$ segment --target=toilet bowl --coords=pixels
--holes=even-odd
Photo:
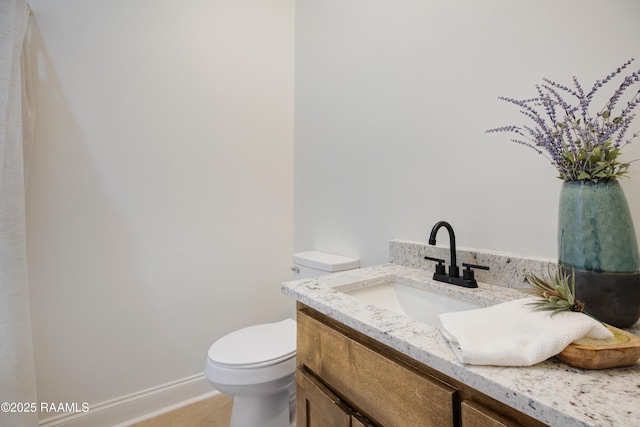
[[[289,427],[294,420],[295,414],[296,322],[290,318],[279,322],[252,326],[232,332],[216,341],[209,349],[204,375],[214,388],[233,397],[233,403],[230,427]]]
[[[280,322],[251,326],[231,333],[217,340],[209,349],[204,375],[216,390],[234,397],[233,402],[230,427],[290,427],[295,420],[296,322],[290,318]],[[303,279],[359,268],[359,259],[317,251],[294,253],[292,270],[296,279]]]

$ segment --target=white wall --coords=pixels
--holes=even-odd
[[[30,44],[39,110],[27,205],[31,302],[39,400],[49,402],[101,402],[203,372],[208,346],[225,333],[254,323],[280,320],[289,314],[293,303],[279,292],[280,282],[289,279],[292,245],[293,78],[294,6],[293,0],[193,1],[117,0],[30,0],[35,21]]]
[[[511,134],[484,134],[488,128],[526,122],[515,106],[496,100],[500,95],[523,99],[535,96],[535,86],[544,76],[570,85],[573,74],[586,86],[608,74],[632,56],[640,59],[639,3],[634,0],[616,0],[605,4],[597,0],[545,1],[469,0],[394,1],[374,0],[297,0],[296,5],[296,35],[294,249],[314,248],[360,257],[365,266],[387,261],[387,241],[392,238],[426,241],[431,227],[439,220],[447,220],[455,227],[458,246],[556,258],[557,205],[561,183],[554,168],[540,154],[510,141]],[[622,182],[632,210],[637,232],[640,236],[640,161],[631,166],[631,178]],[[623,160],[640,159],[640,138],[624,149]],[[444,231],[438,242],[449,245]],[[640,130],[640,118],[633,129]]]

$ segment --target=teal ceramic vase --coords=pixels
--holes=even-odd
[[[622,188],[616,180],[596,183],[577,181],[564,183],[560,195],[558,233],[559,264],[568,273],[575,272],[576,298],[585,303],[585,310],[605,323],[618,327],[627,327],[637,322],[640,317],[640,259],[635,231],[627,201]]]

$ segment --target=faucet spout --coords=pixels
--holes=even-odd
[[[459,277],[459,270],[457,265],[456,252],[455,235],[454,231],[452,227],[448,222],[444,221],[438,221],[433,227],[430,234],[429,241],[429,245],[436,245],[436,235],[438,231],[441,227],[445,227],[449,233],[450,243],[450,257],[449,276],[457,278]]]

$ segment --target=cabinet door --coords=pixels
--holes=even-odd
[[[348,407],[317,379],[303,368],[299,368],[296,372],[297,393],[296,398],[296,427],[351,427],[351,412]]]
[[[345,335],[341,332],[300,310],[297,319],[298,331],[297,360],[341,396],[373,422],[386,427],[443,427],[455,425],[454,414],[458,403],[455,389],[442,382],[396,360],[389,358],[370,347]]]
[[[520,424],[515,423],[504,417],[472,401],[465,400],[461,404],[461,427],[519,427]]]

